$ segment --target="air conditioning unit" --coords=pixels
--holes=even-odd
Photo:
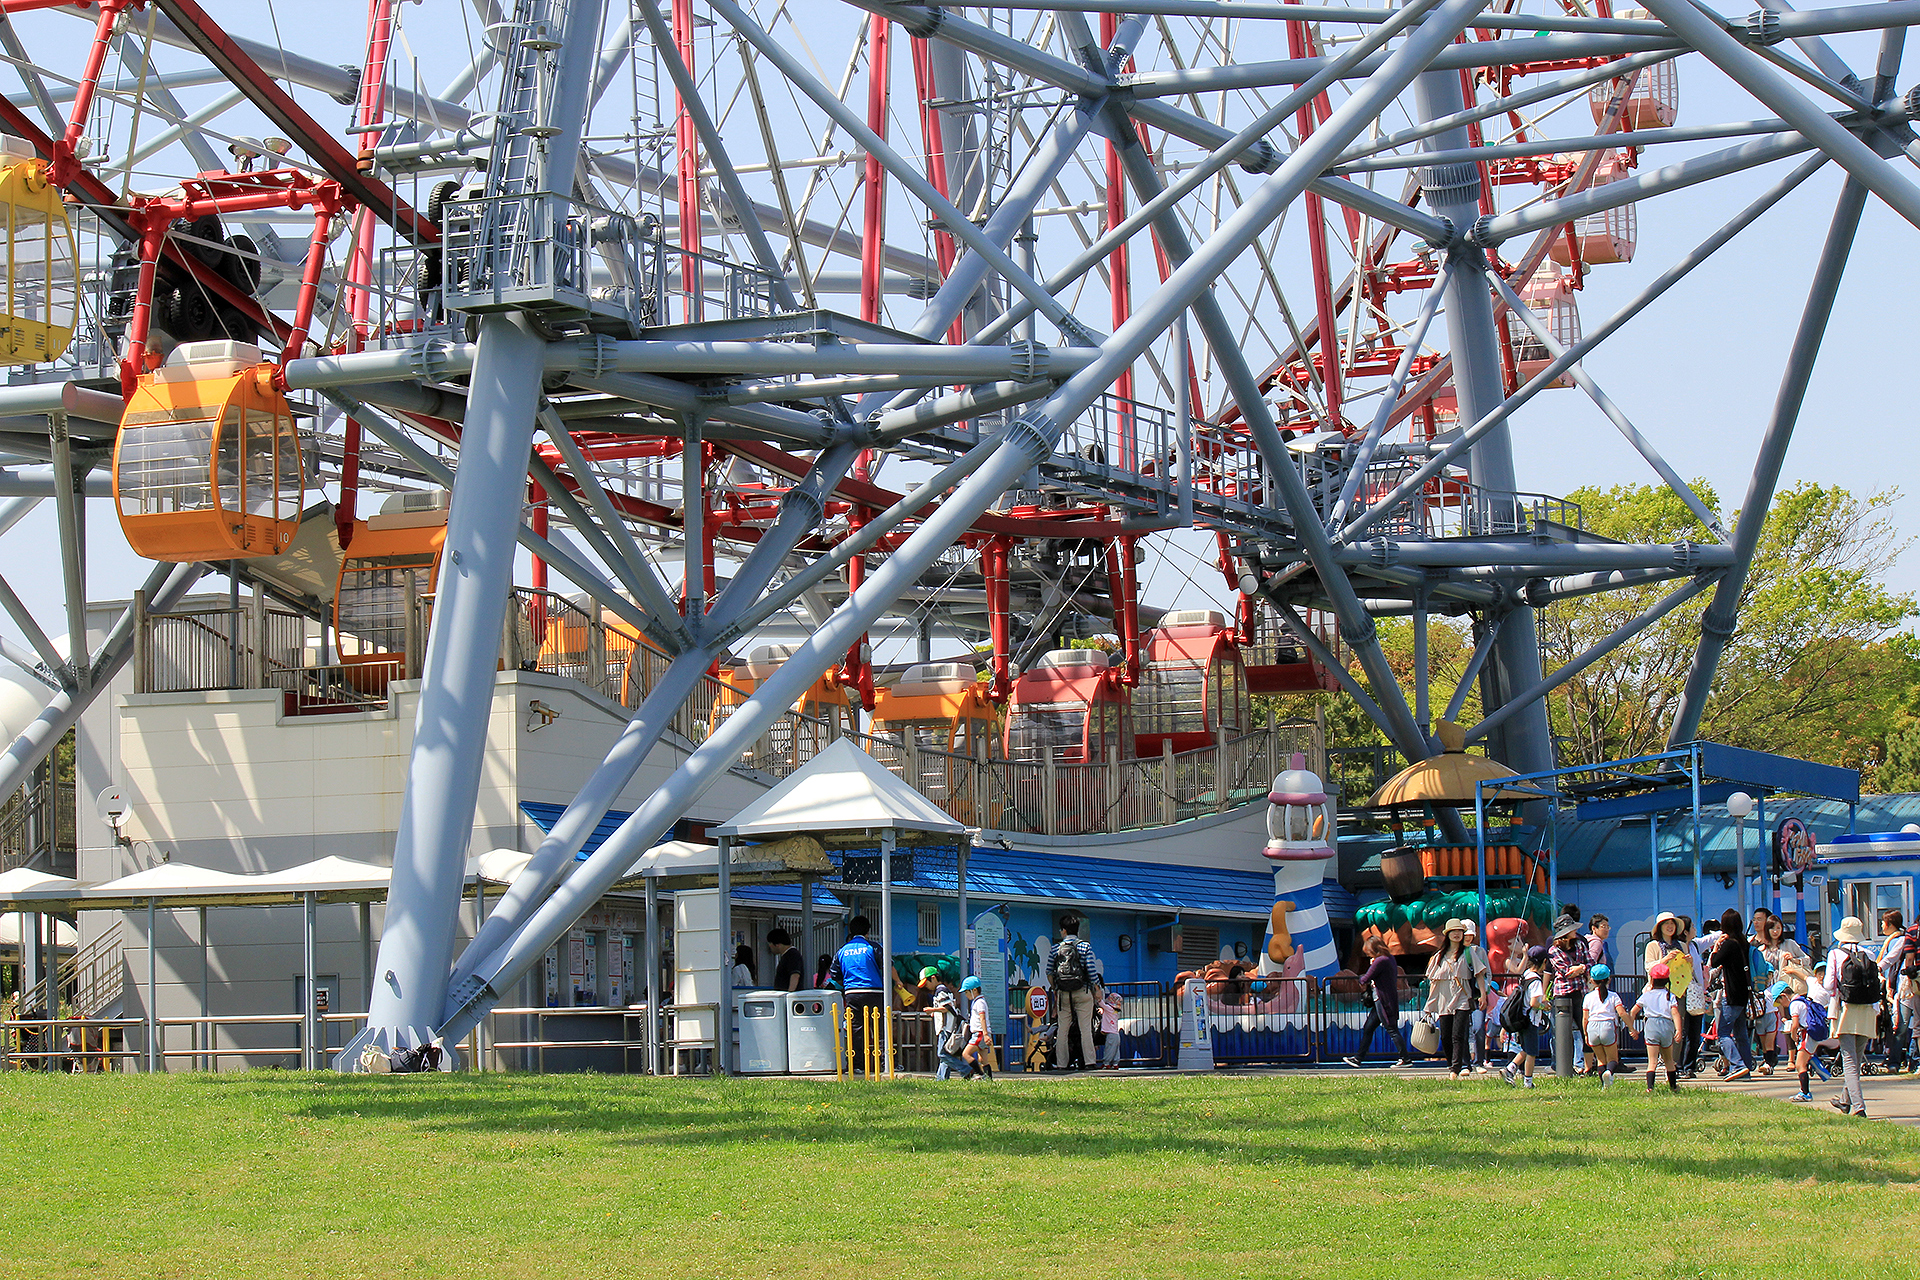
[[[1111,664],[1110,656],[1104,651],[1096,649],[1062,649],[1048,652],[1039,657],[1032,665],[1032,670],[1065,670],[1077,668],[1087,668],[1105,671]]]
[[[919,664],[909,667],[891,689],[894,695],[904,697],[947,695],[962,693],[976,682],[979,673],[972,664],[961,662]]]
[[[1213,610],[1182,610],[1168,612],[1161,616],[1159,626],[1163,629],[1182,627],[1209,627],[1215,629],[1225,629],[1227,624],[1225,616],[1221,612]]]

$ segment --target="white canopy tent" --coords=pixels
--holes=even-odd
[[[709,829],[727,850],[734,841],[770,842],[802,834],[831,845],[866,847],[877,839],[879,850],[881,980],[890,986],[881,993],[882,1007],[890,1010],[893,961],[892,883],[893,855],[903,837],[916,842],[951,839],[957,847],[958,889],[962,966],[966,967],[966,865],[969,830],[846,738],[840,738],[727,823]],[[730,860],[724,853],[719,860],[723,939],[731,936],[728,871]],[[802,879],[802,935],[812,938],[811,880]],[[894,1062],[893,1018],[884,1017],[886,1063]],[[731,1035],[724,1032],[719,1038],[724,1053],[731,1053]]]

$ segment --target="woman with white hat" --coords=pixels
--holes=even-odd
[[[1865,1047],[1877,1032],[1878,1010],[1882,990],[1877,960],[1866,948],[1863,922],[1855,916],[1846,917],[1834,934],[1834,945],[1826,957],[1832,998],[1829,1008],[1830,1033],[1837,1036],[1844,1075],[1843,1093],[1830,1102],[1840,1112],[1864,1118],[1868,1114],[1861,1084],[1860,1066]]]
[[[1423,1009],[1439,1024],[1444,1051],[1449,1055],[1450,1078],[1458,1079],[1468,1072],[1468,1046],[1471,1033],[1471,1015],[1474,1002],[1474,957],[1468,945],[1465,923],[1458,919],[1449,919],[1443,929],[1443,944],[1430,961],[1426,975],[1430,993]]]

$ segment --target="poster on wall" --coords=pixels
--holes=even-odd
[[[972,928],[974,947],[968,959],[971,972],[981,978],[982,993],[988,1004],[991,1023],[1001,1037],[1005,1035],[1007,990],[1005,948],[1006,924],[996,911],[988,911],[975,918]]]
[[[1786,818],[1775,827],[1772,845],[1772,873],[1777,877],[1812,869],[1816,860],[1816,845],[1812,832],[1798,818]]]

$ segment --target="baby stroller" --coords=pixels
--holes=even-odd
[[[1058,1060],[1057,1040],[1058,1026],[1050,1014],[1048,1020],[1031,1030],[1027,1041],[1023,1063],[1027,1071],[1052,1070]]]

